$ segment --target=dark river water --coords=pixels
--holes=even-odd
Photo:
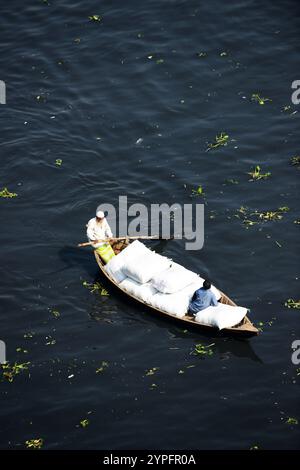
[[[26,440],[42,438],[44,449],[248,449],[254,446],[264,449],[300,449],[300,439],[299,366],[291,361],[293,340],[300,339],[299,310],[283,306],[287,299],[299,300],[299,224],[299,165],[291,165],[290,158],[299,155],[299,105],[291,103],[292,81],[300,79],[299,56],[300,7],[296,0],[282,2],[246,0],[219,1],[173,0],[120,1],[14,0],[0,3],[0,79],[6,83],[6,104],[0,105],[0,149],[1,161],[0,190],[6,187],[18,197],[0,199],[1,308],[0,339],[5,341],[9,364],[31,362],[10,381],[1,373],[0,448],[24,449]],[[205,245],[201,251],[184,251],[184,241],[150,242],[159,252],[209,277],[238,303],[251,309],[250,319],[263,330],[259,336],[245,341],[187,330],[155,317],[107,287],[109,296],[92,293],[82,283],[102,281],[91,250],[76,248],[77,243],[85,240],[85,225],[101,202],[117,204],[119,195],[127,195],[129,203],[205,203]],[[207,144],[223,131],[229,136],[228,145],[207,152]],[[212,345],[213,355],[200,358],[190,353],[197,344]],[[280,220],[261,220],[254,212],[278,211],[281,207]],[[255,165],[271,175],[257,181],[248,181]],[[192,191],[202,185],[205,195],[191,198]],[[260,105],[251,95],[272,99]],[[101,15],[101,21],[88,20],[90,15]],[[242,223],[250,217],[256,224]],[[153,376],[146,373],[155,367]],[[85,428],[79,423],[88,420]]]

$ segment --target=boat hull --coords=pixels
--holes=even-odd
[[[195,321],[193,317],[186,315],[181,318],[175,316],[150,305],[122,289],[108,274],[104,268],[104,265],[98,253],[94,250],[96,261],[102,274],[108,281],[111,284],[121,293],[136,303],[141,305],[150,312],[155,315],[165,319],[170,320],[180,325],[185,328],[204,331],[216,334],[239,336],[245,338],[258,335],[259,331],[251,322],[247,316],[246,316],[241,324],[231,328],[227,328],[220,331],[216,328],[212,326],[202,324]],[[220,291],[221,295],[221,303],[228,304],[233,306],[237,306],[227,295]]]

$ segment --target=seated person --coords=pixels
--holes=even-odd
[[[189,305],[188,313],[194,316],[200,311],[210,306],[217,306],[218,302],[214,293],[210,290],[211,284],[209,280],[204,280],[203,287],[196,290]]]

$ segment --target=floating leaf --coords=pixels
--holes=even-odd
[[[289,105],[287,105],[282,108],[282,112],[286,112],[290,110],[291,110],[291,106]]]
[[[103,371],[108,368],[109,365],[108,362],[104,361],[102,361],[101,366],[97,369],[96,370],[97,375],[99,373],[105,372]]]
[[[16,352],[21,352],[25,354],[29,353],[27,352],[29,351],[20,347],[18,347],[17,349],[16,347]]]
[[[9,364],[11,363],[7,362],[3,364],[0,364],[0,368],[2,369],[3,373],[3,377],[10,382],[13,382],[15,376],[21,373],[21,371],[27,370],[30,363],[30,362],[23,363],[19,363],[15,362],[14,364]]]
[[[153,367],[152,369],[146,370],[146,374],[144,375],[149,376],[154,375],[157,370],[158,372],[159,368],[157,367]]]
[[[208,150],[214,149],[219,147],[221,146],[225,146],[228,144],[229,136],[229,135],[222,131],[220,135],[216,135],[215,140],[214,142],[210,143],[208,143]]]
[[[60,316],[60,312],[58,310],[49,308],[49,312],[56,318],[59,318]]]
[[[83,286],[89,289],[91,293],[97,292],[102,296],[109,296],[109,292],[98,282],[91,284],[93,283],[88,283],[87,281],[83,281]]]
[[[248,181],[253,181],[257,180],[266,179],[270,176],[271,176],[271,173],[269,172],[265,173],[261,173],[261,169],[259,165],[256,165],[254,171],[246,173],[249,174],[251,177],[252,178]]]
[[[26,440],[25,445],[26,443],[27,448],[34,449],[39,449],[43,446],[44,440],[41,438],[36,439]]]
[[[17,197],[17,194],[15,193],[10,192],[7,188],[6,186],[5,188],[3,188],[0,192],[0,197],[5,198],[12,198]]]
[[[90,423],[88,419],[84,419],[80,421],[80,425],[82,428],[86,428],[89,424]]]
[[[225,183],[232,184],[239,184],[239,181],[234,179],[227,179],[226,178]]]
[[[290,158],[290,162],[293,166],[297,166],[300,167],[300,156],[294,156]]]
[[[284,304],[285,307],[295,309],[300,309],[300,300],[295,300],[292,298],[291,298],[287,300]]]
[[[196,189],[192,189],[192,195],[199,196],[204,196],[205,194],[202,186],[201,185]]]
[[[288,417],[287,421],[286,419],[286,424],[293,425],[298,425],[298,419],[292,417]]]
[[[194,349],[192,353],[195,355],[204,356],[209,356],[213,355],[213,351],[210,347],[214,345],[214,343],[210,344],[211,345],[206,346],[200,343],[198,344],[196,344]]]
[[[271,99],[262,97],[258,94],[252,94],[251,100],[257,102],[261,105],[264,105],[267,101],[271,102],[272,101]]]
[[[103,18],[99,15],[92,15],[88,17],[90,18],[89,19],[92,21],[96,22],[100,22],[102,19]]]

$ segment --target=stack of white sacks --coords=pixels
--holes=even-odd
[[[203,285],[203,278],[193,272],[186,269],[173,261],[150,250],[142,243],[136,240],[109,261],[105,268],[109,276],[125,291],[148,304],[165,312],[181,318],[185,316],[188,310],[189,303],[195,291]],[[228,306],[220,303],[217,307],[209,307],[196,315],[195,320],[200,323],[207,325],[218,327],[219,329],[228,328],[237,324],[243,319],[247,312],[247,308]],[[212,289],[218,301],[221,297],[220,292],[212,285]]]

